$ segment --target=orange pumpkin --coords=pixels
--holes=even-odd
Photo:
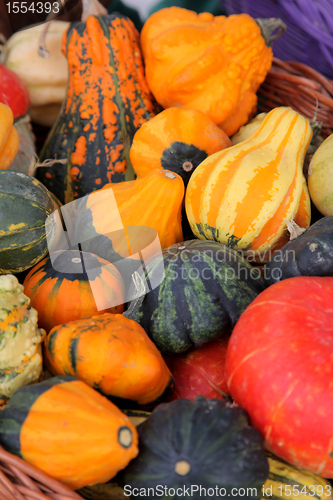
[[[48,332],[56,325],[82,318],[88,318],[94,315],[107,312],[120,313],[124,310],[124,285],[121,275],[114,266],[107,261],[93,254],[76,250],[67,250],[52,253],[52,258],[48,257],[44,259],[31,269],[24,280],[24,292],[30,299],[30,304],[38,311],[38,324]]]
[[[141,46],[145,64],[146,79],[155,99],[165,108],[176,106],[203,111],[230,136],[236,132],[240,126],[246,123],[256,107],[257,100],[256,92],[271,66],[273,54],[270,45],[272,31],[284,24],[279,20],[261,20],[261,26],[247,14],[214,17],[211,13],[198,13],[177,7],[171,7],[157,11],[148,18],[141,32]]]
[[[47,368],[51,373],[60,375],[69,374],[77,377],[107,396],[131,401],[143,405],[155,403],[164,396],[168,394],[173,387],[173,381],[172,376],[158,349],[138,323],[120,314],[106,314],[101,315],[75,321],[53,328],[47,337],[45,344],[45,360]]]
[[[165,169],[175,172],[182,177],[185,185],[197,166],[210,155],[232,145],[228,136],[205,114],[198,110],[183,109],[176,107],[170,107],[143,124],[135,134],[130,151],[130,158],[137,177],[142,177],[157,169]]]

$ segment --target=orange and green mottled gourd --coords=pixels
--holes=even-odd
[[[73,22],[63,36],[63,44],[62,49],[67,58],[69,69],[69,79],[66,97],[59,116],[47,139],[40,156],[41,161],[50,158],[68,159],[67,164],[57,163],[51,167],[37,169],[37,176],[63,203],[67,203],[86,194],[99,189],[108,182],[118,182],[136,178],[129,159],[129,150],[135,131],[147,120],[155,114],[153,98],[146,83],[139,41],[139,34],[130,19],[118,13],[101,16],[89,15],[86,21]]]
[[[136,321],[127,318],[121,314],[111,314],[107,313],[100,316],[70,322],[53,328],[47,337],[45,345],[45,362],[49,371],[54,374],[61,375],[67,374],[75,376],[108,397],[114,398],[118,404],[123,400],[129,400],[133,403],[144,405],[155,404],[159,400],[170,393],[174,385],[171,373],[157,348],[140,325]]]
[[[147,82],[156,100],[165,108],[176,106],[203,111],[230,136],[236,132],[240,126],[246,123],[256,107],[257,100],[256,91],[264,80],[272,62],[271,33],[278,26],[283,30],[283,23],[279,20],[260,20],[260,28],[255,20],[246,14],[214,17],[211,13],[199,13],[177,7],[171,7],[159,10],[150,16],[144,25],[141,34],[141,45],[144,58]]]
[[[198,238],[219,241],[237,250],[243,250],[248,257],[264,261],[268,259],[271,252],[281,248],[289,239],[286,220],[294,220],[302,229],[310,225],[310,200],[303,172],[304,157],[312,136],[312,131],[309,121],[289,107],[279,107],[272,110],[266,117],[257,131],[244,141],[225,150],[212,155],[201,163],[192,176],[187,189],[185,202],[186,212],[193,232]]]

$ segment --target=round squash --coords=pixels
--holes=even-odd
[[[263,262],[267,261],[271,253],[284,245],[289,239],[285,221],[293,219],[300,227],[309,227],[311,210],[309,196],[303,171],[303,161],[312,136],[312,130],[308,120],[288,107],[278,107],[269,112],[257,130],[248,139],[225,150],[212,155],[202,162],[192,175],[186,191],[185,205],[187,216],[193,232],[197,238],[219,241],[243,252],[249,258]]]
[[[136,428],[125,414],[104,397],[83,382],[71,377],[54,377],[37,384],[25,387],[17,391],[0,414],[0,444],[7,450],[23,459],[49,475],[74,489],[108,481],[130,462],[138,453],[138,440]]]
[[[55,225],[51,224],[47,225],[47,235],[45,228],[46,219],[54,210],[53,201],[47,189],[36,179],[28,175],[12,171],[0,171],[0,211],[2,215],[0,219],[0,273],[19,273],[33,266],[46,255],[48,250],[47,241],[54,241]]]
[[[167,248],[146,262],[146,277],[152,289],[131,302],[131,306],[125,314],[137,320],[160,350],[165,353],[177,353],[185,351],[193,346],[199,346],[220,337],[229,335],[242,312],[265,287],[265,283],[258,270],[253,268],[236,252],[221,243],[196,240],[189,240]]]
[[[236,404],[240,405],[248,414],[252,425],[261,433],[266,448],[279,457],[297,467],[307,469],[326,478],[333,478],[333,431],[331,418],[333,410],[333,368],[332,364],[333,348],[333,277],[308,277],[302,276],[284,280],[267,288],[249,305],[236,324],[229,341],[226,360],[226,375],[229,391]]]
[[[56,325],[83,318],[89,318],[94,315],[107,312],[120,313],[124,310],[124,285],[121,275],[114,266],[107,261],[93,254],[76,250],[56,251],[40,262],[29,271],[23,283],[25,294],[30,298],[31,304],[38,312],[38,324],[48,332]]]
[[[242,488],[253,487],[253,497],[248,493],[246,497],[236,496],[234,489],[232,497],[249,499],[259,497],[261,488],[268,475],[268,464],[259,433],[253,428],[249,426],[246,414],[241,408],[231,407],[224,401],[199,397],[194,402],[183,399],[159,405],[146,420],[137,427],[140,443],[140,453],[124,471],[124,491],[127,495],[132,491],[140,498],[148,488],[170,488],[170,498],[182,498],[182,494],[176,493],[179,487],[181,492],[186,488],[193,489],[191,497],[195,499],[211,497],[218,498],[213,491],[225,489],[224,495],[231,496],[232,488]],[[204,489],[200,492],[199,488],[205,488],[208,493],[204,494]],[[152,498],[158,498],[157,494]]]
[[[130,151],[130,157],[132,165],[137,177],[145,176],[155,169],[165,169],[176,173],[181,176],[186,186],[196,167],[208,156],[231,145],[229,137],[209,118],[202,111],[172,107],[163,111],[142,125],[134,136]]]
[[[132,408],[133,402],[139,405],[153,405],[171,393],[174,387],[173,378],[159,351],[138,323],[119,314],[106,314],[70,322],[53,328],[47,337],[45,344],[45,362],[49,371],[55,375],[72,375],[82,380],[118,404]]]
[[[326,216],[311,225],[304,231],[284,245],[281,249],[274,253],[266,264],[264,270],[264,275],[270,285],[284,279],[299,276],[333,276],[333,216]]]
[[[333,188],[332,184],[333,166],[333,133],[325,139],[315,152],[310,163],[308,173],[308,186],[311,199],[319,212],[325,216],[333,215]]]

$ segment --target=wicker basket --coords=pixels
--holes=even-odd
[[[33,466],[27,463],[20,458],[9,453],[0,446],[0,500],[85,500],[81,496],[56,480],[51,478],[44,473]]]
[[[265,80],[258,91],[258,112],[269,111],[275,107],[280,106],[290,106],[296,111],[312,120],[316,117],[317,121],[322,122],[322,128],[321,132],[324,137],[330,135],[333,131],[333,81],[329,80],[316,71],[301,63],[295,62],[287,62],[274,58],[272,66]]]
[[[275,17],[280,18],[287,24],[287,29],[281,38],[273,42],[273,51],[275,56],[283,60],[292,60],[306,64],[320,72],[329,78],[333,79],[333,5],[331,0],[220,0],[223,9],[228,15],[246,13],[255,18],[266,18]]]

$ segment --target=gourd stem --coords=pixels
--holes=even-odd
[[[82,0],[83,9],[82,11],[81,22],[85,22],[90,15],[97,16],[102,16],[107,15],[107,9],[97,0]]]
[[[291,220],[286,220],[286,222],[287,228],[290,234],[290,241],[297,238],[299,236],[304,232],[306,231],[306,228],[303,228],[299,226],[298,225],[295,221]]]
[[[256,21],[260,28],[266,44],[269,47],[272,41],[278,38],[286,31],[287,27],[285,23],[281,19],[277,18],[269,18],[267,19],[257,18]]]
[[[138,312],[142,304],[146,294],[146,288],[145,284],[143,280],[137,271],[135,271],[132,276],[132,278],[135,288],[135,293],[137,296],[130,304],[129,308],[123,314],[126,318],[136,320],[137,322]]]
[[[188,161],[187,161],[183,163],[182,167],[184,171],[188,172],[192,170],[193,169],[193,165],[192,162]]]

